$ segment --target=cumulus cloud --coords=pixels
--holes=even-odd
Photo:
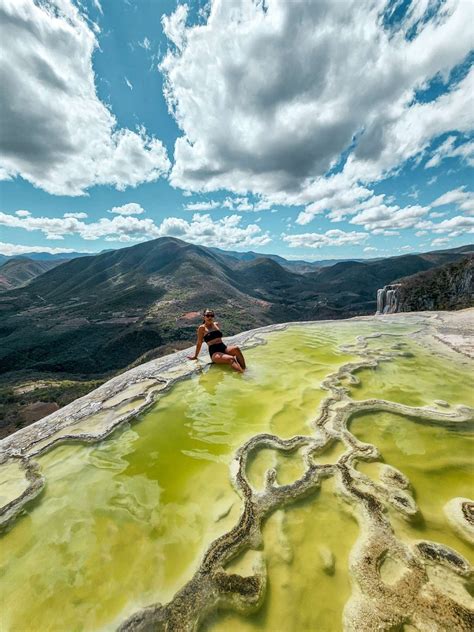
[[[185,25],[189,8],[186,4],[182,5],[178,5],[175,11],[169,16],[163,15],[161,19],[164,33],[173,44],[180,50],[182,49],[186,38],[186,29]]]
[[[328,211],[332,221],[341,221],[345,219],[347,215],[353,213],[354,206],[358,209],[366,208],[368,204],[374,204],[374,198],[383,199],[384,196],[373,196],[370,190],[362,186],[349,187],[346,189],[337,189],[340,185],[339,178],[335,177],[327,180],[327,182],[336,181],[336,185],[334,189],[329,188],[328,193],[306,207],[304,211],[299,214],[297,218],[297,223],[303,225],[309,223],[315,215]],[[372,196],[372,202],[360,202]]]
[[[449,136],[433,153],[431,158],[425,163],[425,168],[431,168],[439,165],[445,158],[460,157],[464,162],[470,166],[474,166],[474,141],[465,142],[456,147],[454,146],[457,139],[456,136]]]
[[[230,215],[214,221],[209,214],[194,214],[190,221],[174,217],[167,217],[158,225],[151,219],[142,219],[129,215],[116,215],[112,219],[102,218],[97,221],[86,223],[74,217],[53,218],[28,216],[22,217],[12,214],[0,213],[0,224],[12,228],[20,228],[30,231],[40,231],[49,239],[61,239],[68,235],[78,235],[86,240],[104,239],[108,241],[130,242],[167,236],[174,236],[193,243],[210,246],[241,248],[265,245],[271,241],[269,234],[265,232],[255,223],[244,226],[240,215]]]
[[[65,218],[69,218],[84,219],[88,217],[88,214],[84,212],[67,212],[62,216]]]
[[[195,211],[205,211],[217,208],[221,205],[216,201],[204,201],[202,202],[189,203],[184,206],[184,210]]]
[[[455,237],[465,233],[474,233],[474,217],[456,216],[433,225],[432,223],[431,230],[436,233],[444,233],[448,232],[450,237]]]
[[[271,209],[271,202],[264,198],[261,198],[254,202],[250,201],[249,197],[228,197],[221,201],[214,200],[190,203],[184,205],[184,210],[197,211],[204,211],[219,208],[240,212],[257,212]]]
[[[15,211],[15,214],[20,217],[27,217],[32,214],[29,211],[25,210],[19,210]]]
[[[437,247],[445,245],[450,242],[450,239],[448,238],[435,238],[435,239],[431,241],[431,246]]]
[[[363,225],[365,229],[374,232],[378,230],[387,231],[410,228],[415,227],[421,218],[429,212],[430,207],[417,205],[401,208],[395,205],[388,206],[384,204],[365,209],[355,215],[349,222],[357,225]]]
[[[169,178],[173,186],[200,192],[227,189],[243,196],[250,192],[267,196],[273,204],[297,204],[312,206],[300,216],[300,223],[308,223],[317,212],[344,210],[330,199],[354,187],[370,183],[386,176],[408,159],[424,151],[434,138],[455,128],[464,133],[474,122],[474,107],[466,107],[472,96],[473,73],[468,74],[456,87],[429,103],[416,103],[417,90],[424,90],[435,76],[447,78],[451,69],[464,61],[472,46],[471,35],[466,26],[465,4],[460,0],[449,0],[435,10],[424,1],[411,7],[397,30],[390,30],[380,15],[383,6],[370,0],[355,0],[344,2],[283,2],[276,0],[262,2],[213,0],[206,23],[187,27],[188,7],[181,3],[173,14],[162,18],[165,33],[173,44],[160,66],[165,78],[165,98],[182,132],[175,145],[175,161]],[[328,171],[339,164],[344,151],[349,155],[338,178],[326,178]],[[333,191],[324,192],[330,179]],[[354,200],[364,201],[354,193]]]
[[[128,203],[119,207],[114,207],[107,212],[117,214],[125,216],[130,215],[138,215],[144,213],[145,211],[140,204],[136,203]]]
[[[474,192],[465,190],[467,186],[462,186],[447,192],[439,197],[431,203],[431,207],[436,207],[448,205],[452,205],[463,211],[469,215],[474,215]]]
[[[249,224],[245,227],[241,225],[242,217],[236,214],[227,216],[219,220],[213,220],[210,215],[196,213],[190,222],[179,218],[170,217],[163,220],[159,228],[161,235],[174,236],[189,242],[207,246],[213,246],[223,248],[244,248],[252,246],[262,246],[270,243],[271,239],[268,232],[264,232],[257,224]]]
[[[155,180],[168,171],[170,164],[164,147],[160,140],[149,136],[143,128],[136,131],[120,129],[114,116],[97,96],[92,61],[93,52],[98,45],[95,35],[78,9],[68,0],[55,0],[41,4],[28,0],[0,0],[0,15],[2,50],[0,65],[2,124],[0,138],[0,172],[4,178],[21,177],[52,194],[63,195],[81,195],[92,185],[109,184],[122,191],[125,187]]]
[[[329,246],[338,246],[357,245],[362,243],[370,236],[366,233],[360,232],[347,232],[337,229],[333,230],[329,230],[322,234],[314,233],[308,233],[287,235],[283,235],[283,240],[288,243],[290,247],[304,247],[319,248]]]
[[[463,234],[474,234],[474,217],[458,215],[440,222],[436,223],[430,220],[421,221],[416,224],[416,228],[422,230],[440,234],[447,233],[449,237],[457,237]]]

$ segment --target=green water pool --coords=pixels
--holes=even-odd
[[[237,523],[243,503],[229,481],[229,464],[237,448],[256,433],[271,432],[282,438],[314,433],[310,424],[328,393],[320,387],[323,380],[342,365],[360,359],[355,349],[345,353],[340,350],[340,344],[353,344],[357,336],[387,330],[385,323],[338,323],[294,327],[267,335],[267,343],[245,352],[249,370],[242,376],[218,365],[176,384],[143,415],[96,445],[67,444],[54,448],[37,459],[46,480],[45,490],[0,538],[1,631],[58,631],[113,630],[127,617],[149,603],[165,603],[193,576],[209,544]],[[267,569],[267,593],[261,610],[247,618],[223,611],[210,617],[202,628],[214,632],[226,630],[290,630],[323,632],[342,629],[342,610],[352,591],[347,560],[358,534],[358,525],[334,491],[334,479],[328,479],[312,496],[274,512],[264,523],[262,550],[247,550],[231,563],[228,570],[248,574],[257,559],[262,559]],[[465,556],[472,555],[468,544],[451,531],[441,507],[454,496],[472,497],[472,464],[473,436],[470,429],[456,430],[419,423],[396,415],[375,413],[358,416],[349,427],[359,440],[377,445],[384,461],[403,471],[410,478],[423,520],[413,524],[393,516],[394,527],[403,539],[428,538],[451,545]],[[455,403],[472,404],[469,381],[463,363],[439,358],[407,337],[414,327],[396,325],[389,329],[413,356],[396,359],[356,373],[362,383],[350,391],[355,400],[377,397],[417,406],[431,404],[435,398]],[[261,491],[266,469],[276,467],[278,484],[293,482],[304,471],[300,452],[287,456],[263,448],[249,464],[247,474],[252,487]],[[318,463],[335,463],[346,447],[338,441],[314,460]],[[377,477],[377,462],[358,466],[368,476]],[[370,346],[382,346],[386,341],[375,338]]]

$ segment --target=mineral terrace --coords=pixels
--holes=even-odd
[[[348,330],[338,350],[352,359],[328,371],[317,387],[324,392],[302,432],[284,437],[270,431],[250,435],[233,452],[226,466],[231,484],[240,499],[235,520],[225,505],[215,520],[234,520],[228,529],[207,543],[190,575],[166,602],[160,603],[159,595],[145,607],[121,606],[107,623],[77,622],[77,629],[163,630],[174,631],[217,629],[223,612],[241,622],[265,608],[270,583],[262,534],[265,524],[272,516],[288,514],[301,503],[318,513],[317,491],[327,484],[338,505],[356,521],[358,533],[345,566],[351,592],[333,629],[359,630],[474,630],[472,567],[463,552],[435,540],[402,538],[393,523],[397,520],[408,523],[420,516],[415,482],[391,464],[383,462],[377,444],[361,442],[351,424],[364,417],[414,420],[421,428],[445,428],[454,433],[472,433],[474,414],[472,398],[453,403],[448,396],[430,398],[427,405],[411,405],[390,399],[354,395],[364,384],[364,371],[368,375],[410,358],[412,344],[427,351],[448,367],[457,365],[467,393],[474,352],[474,309],[457,312],[430,312],[363,317],[342,322],[286,323],[243,333],[225,341],[240,346],[252,359],[284,335],[302,338],[316,327],[319,333]],[[189,349],[149,362],[119,375],[92,392],[0,442],[1,520],[4,539],[12,536],[41,505],[49,483],[40,460],[62,446],[99,444],[105,440],[112,441],[121,428],[138,428],[145,416],[182,381],[195,379],[210,369],[206,353],[198,363],[186,360]],[[469,550],[474,544],[474,501],[467,497],[451,497],[443,509],[453,534]],[[281,481],[276,467],[265,467],[260,488],[249,475],[251,464],[263,453],[279,456],[298,455],[302,463],[297,478]],[[236,572],[231,565],[249,552],[260,552],[248,573]],[[309,609],[318,609],[318,585],[300,584]],[[320,548],[326,574],[334,574],[338,551]],[[291,351],[286,342],[274,372],[283,372]],[[366,475],[364,468],[378,462],[379,477]],[[298,582],[298,570],[291,571],[292,553],[287,558],[290,581]],[[19,629],[15,614],[10,614],[5,629]],[[28,604],[7,604],[9,611],[28,609]],[[50,623],[50,629],[60,629],[61,612]],[[9,573],[18,561],[12,558],[2,565]],[[273,629],[260,618],[261,629]],[[252,380],[252,368],[244,379]]]

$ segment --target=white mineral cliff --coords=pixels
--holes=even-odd
[[[395,313],[399,311],[399,289],[402,284],[391,284],[377,290],[377,310],[376,314],[380,314]]]

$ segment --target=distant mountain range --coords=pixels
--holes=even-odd
[[[173,238],[165,237],[93,256],[75,258],[43,273],[24,287],[0,295],[0,339],[1,343],[0,360],[4,371],[29,370],[56,371],[74,374],[99,374],[120,369],[150,350],[179,341],[192,341],[198,319],[188,315],[209,306],[217,310],[227,334],[275,322],[328,318],[341,318],[374,312],[376,290],[395,279],[458,260],[471,247],[414,255],[410,254],[376,261],[345,261],[304,274],[292,272],[271,258],[261,257],[242,260]]]
[[[0,265],[0,291],[8,290],[23,286],[38,276],[58,265],[64,263],[65,259],[45,260],[35,260],[25,257],[10,258]]]
[[[25,286],[0,293],[0,361],[3,384],[17,384],[23,380],[43,377],[78,380],[101,379],[138,362],[188,346],[194,342],[197,323],[201,322],[200,312],[207,307],[215,309],[225,336],[256,327],[277,322],[348,317],[376,312],[376,290],[397,279],[461,260],[474,249],[470,246],[421,254],[410,254],[378,260],[358,261],[343,261],[331,266],[315,266],[304,274],[282,265],[274,258],[251,253],[245,258],[184,242],[176,238],[165,237],[126,248],[71,259],[42,273]]]
[[[348,261],[348,259],[334,259],[320,260],[311,262],[304,260],[288,260],[279,255],[258,253],[253,251],[240,252],[236,251],[227,251],[217,248],[212,247],[208,249],[217,254],[227,256],[231,256],[242,261],[250,261],[262,257],[271,259],[294,272],[304,273],[316,270],[316,268],[330,266],[343,261]],[[365,261],[362,259],[351,259],[351,261]]]
[[[91,253],[72,252],[53,254],[46,252],[27,252],[20,255],[6,255],[0,254],[0,266],[4,263],[9,260],[20,258],[27,258],[32,260],[41,261],[55,261],[59,260],[62,261],[85,256],[91,256]]]

